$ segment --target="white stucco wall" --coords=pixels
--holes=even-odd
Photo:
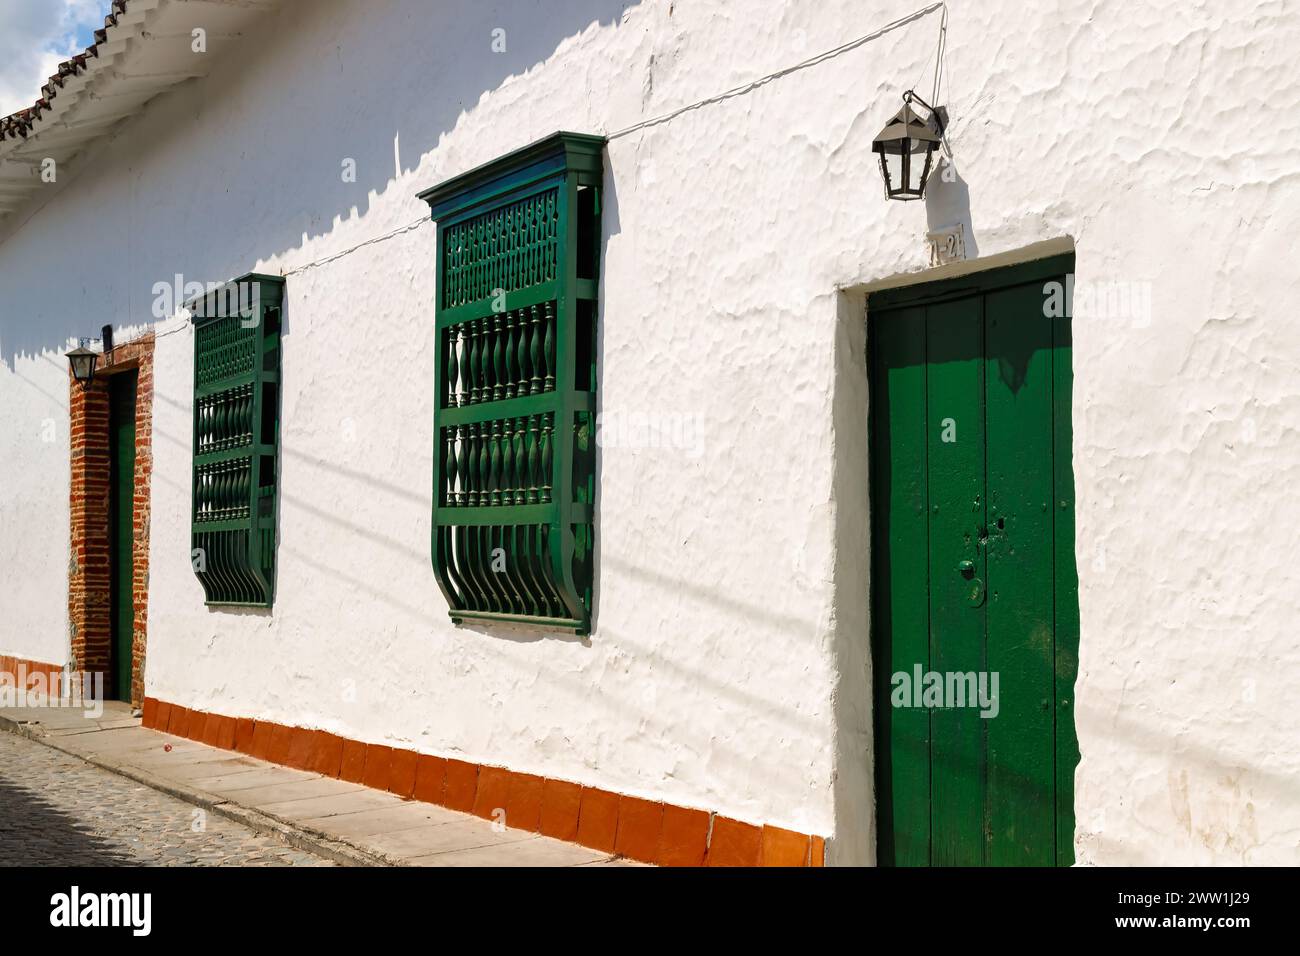
[[[29,328],[23,304],[32,292],[28,291],[0,307],[0,654],[59,666],[67,662],[70,643],[68,635],[69,489],[70,485],[68,371],[61,349],[55,350],[38,329]],[[11,274],[6,266],[0,296],[9,298]]]
[[[1289,695],[1300,682],[1300,588],[1287,557],[1300,509],[1290,490],[1300,475],[1295,271],[1283,265],[1300,217],[1295,110],[1300,78],[1288,67],[1300,24],[1281,4],[953,3],[946,94],[960,184],[935,185],[927,207],[884,202],[868,147],[908,85],[928,96],[937,16],[825,63],[611,142],[606,158],[600,390],[604,413],[700,414],[702,452],[606,446],[601,455],[598,623],[590,640],[449,623],[428,562],[434,229],[430,224],[307,268],[423,216],[416,191],[557,129],[607,133],[722,91],[858,36],[916,8],[907,4],[574,0],[542,5],[329,0],[279,18],[205,78],[157,102],[80,165],[44,206],[0,224],[3,576],[24,596],[0,622],[0,652],[55,659],[66,653],[66,388],[60,351],[67,336],[147,321],[152,285],[177,273],[205,282],[251,271],[288,272],[278,592],[273,613],[208,610],[188,565],[191,339],[187,327],[164,323],[155,353],[154,462],[147,693],[191,707],[270,719],[571,780],[834,837],[833,862],[873,859],[867,636],[865,402],[861,289],[925,267],[924,229],[962,218],[981,257],[1074,240],[1080,281],[1150,283],[1150,321],[1076,315],[1074,412],[1081,620],[1076,846],[1081,862],[1300,862],[1300,721]],[[54,446],[32,440],[47,415],[63,430]],[[507,53],[489,51],[495,27],[507,30]],[[357,183],[339,179],[347,157],[357,160]]]

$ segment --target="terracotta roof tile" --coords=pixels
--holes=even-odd
[[[26,137],[32,126],[44,110],[50,109],[50,100],[56,96],[66,77],[77,75],[85,70],[87,57],[98,57],[97,46],[107,40],[107,29],[117,24],[119,16],[125,13],[129,0],[114,0],[104,22],[104,28],[95,31],[94,36],[95,41],[82,52],[59,64],[56,72],[41,89],[41,95],[32,107],[21,109],[0,119],[0,139]]]

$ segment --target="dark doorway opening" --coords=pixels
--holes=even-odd
[[[134,528],[133,521],[135,489],[137,371],[128,370],[109,377],[109,503],[110,643],[109,672],[105,690],[110,699],[130,701],[133,669],[134,603]]]

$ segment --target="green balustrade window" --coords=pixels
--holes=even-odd
[[[274,598],[278,469],[280,343],[283,278],[249,273],[187,303],[195,329],[192,507],[192,563],[209,605],[271,606]]]
[[[432,564],[453,621],[500,620],[590,632],[594,572],[592,519],[595,488],[596,331],[603,137],[560,132],[421,193],[438,225],[436,322],[438,355],[434,441]]]

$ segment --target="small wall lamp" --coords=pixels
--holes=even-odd
[[[93,379],[100,352],[96,352],[87,347],[88,343],[93,340],[84,338],[79,341],[78,347],[66,353],[74,379],[80,384],[83,391],[88,390]],[[101,334],[104,354],[112,351],[113,346],[112,333],[112,325],[103,327]]]
[[[944,107],[932,107],[909,89],[903,95],[904,104],[901,110],[891,119],[873,141],[872,150],[879,155],[887,198],[905,200],[922,199],[931,168],[933,152],[942,142],[948,114]],[[924,120],[911,108],[914,101],[929,113]]]
[[[88,390],[93,379],[99,353],[87,348],[85,344],[88,340],[83,339],[80,346],[65,354],[69,361],[74,379],[80,384],[83,391]]]

